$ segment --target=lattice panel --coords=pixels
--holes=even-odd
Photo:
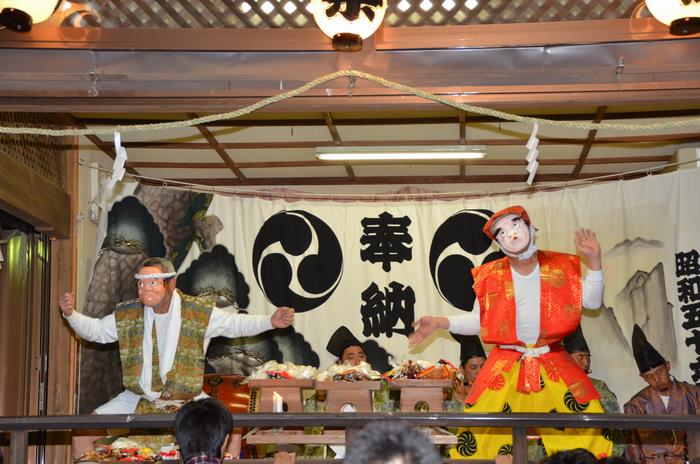
[[[308,0],[153,0],[148,2],[141,0],[78,0],[63,21],[63,25],[77,27],[130,28],[291,28],[316,27]],[[454,25],[584,20],[630,18],[634,10],[643,0],[389,0],[384,23],[388,27],[406,26]]]
[[[70,147],[68,138],[41,136],[19,135],[3,135],[0,139],[0,155],[8,156],[24,164],[58,187],[65,188],[66,184],[66,170],[67,152]],[[39,114],[27,113],[0,113],[0,125],[6,126],[25,127],[63,128],[55,124],[47,117]]]

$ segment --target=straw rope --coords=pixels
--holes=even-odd
[[[492,109],[457,102],[449,98],[425,92],[419,89],[385,79],[365,72],[349,69],[335,72],[315,79],[301,86],[286,92],[266,98],[243,108],[234,111],[209,115],[185,120],[169,122],[79,129],[51,129],[31,127],[12,127],[0,126],[0,134],[16,134],[53,136],[98,135],[133,132],[156,131],[177,128],[184,128],[222,120],[237,118],[278,102],[295,97],[327,82],[344,77],[352,79],[357,78],[373,82],[381,86],[446,105],[466,112],[495,117],[506,121],[530,123],[537,123],[542,126],[594,130],[604,129],[637,132],[646,132],[667,129],[700,126],[700,118],[694,118],[643,124],[612,123],[606,122],[562,121],[523,116]]]

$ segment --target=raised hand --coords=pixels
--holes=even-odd
[[[468,392],[468,388],[464,385],[463,380],[455,376],[453,379],[453,399],[460,402],[464,402]]]
[[[58,303],[60,308],[65,317],[70,317],[75,309],[75,298],[73,294],[69,293],[66,293],[59,297]]]
[[[271,322],[274,328],[284,328],[288,327],[293,324],[294,320],[294,309],[287,307],[278,307],[271,317]]]
[[[575,231],[575,237],[576,247],[579,253],[580,253],[587,257],[589,270],[601,270],[601,248],[594,232],[589,229],[582,228]]]
[[[409,346],[414,346],[419,344],[432,334],[436,329],[441,328],[445,329],[449,328],[449,320],[445,317],[424,316],[413,322],[412,327],[416,330],[408,336]]]

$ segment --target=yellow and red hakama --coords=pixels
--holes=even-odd
[[[535,344],[528,347],[517,338],[514,286],[508,258],[497,260],[473,269],[474,287],[480,306],[481,337],[484,342],[498,345],[489,355],[465,401],[465,412],[516,412],[603,413],[599,395],[587,376],[564,349],[560,340],[575,331],[580,321],[581,307],[581,283],[580,264],[578,256],[540,250],[537,255],[540,268],[540,334]],[[512,434],[509,428],[475,428],[458,430],[458,444],[449,452],[452,458],[490,459],[499,454],[512,454]],[[585,448],[597,455],[610,455],[613,443],[602,435],[599,429],[569,429],[565,430],[544,429],[538,430],[548,454],[562,449]]]

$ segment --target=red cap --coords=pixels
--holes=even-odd
[[[500,218],[507,215],[512,214],[516,215],[522,218],[528,226],[531,224],[530,219],[525,209],[518,205],[513,205],[515,206],[510,206],[494,213],[489,219],[484,226],[482,230],[487,236],[493,240],[496,240],[491,231],[493,224]]]

